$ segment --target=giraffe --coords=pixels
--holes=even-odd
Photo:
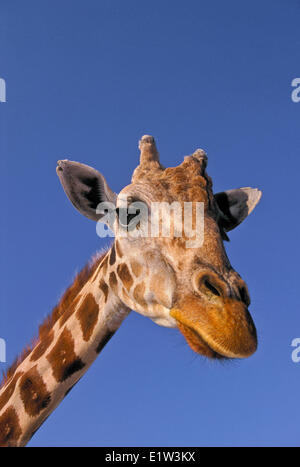
[[[36,431],[88,369],[132,309],[160,325],[179,329],[193,351],[206,357],[216,359],[245,358],[253,354],[257,347],[256,329],[248,309],[250,299],[246,284],[232,267],[225,251],[224,240],[228,240],[227,233],[243,221],[259,202],[261,195],[260,190],[247,187],[214,194],[211,179],[206,173],[207,155],[203,150],[197,150],[177,167],[165,168],[161,165],[153,136],[144,135],[139,142],[140,162],[133,174],[131,183],[117,195],[111,190],[103,175],[86,165],[66,160],[58,161],[57,173],[66,194],[76,209],[89,218],[99,222],[105,222],[105,211],[97,209],[100,203],[107,202],[116,207],[116,215],[112,228],[116,237],[109,251],[95,257],[76,277],[48,318],[40,327],[38,337],[18,358],[5,375],[0,390],[0,446],[25,446]],[[125,225],[120,227],[118,220],[125,199],[130,203],[141,201],[151,210],[151,203],[164,202],[200,202],[204,207],[204,237],[200,247],[187,248],[185,235],[175,237],[173,228],[170,236],[158,235],[154,237],[123,235],[133,218],[127,210]]]

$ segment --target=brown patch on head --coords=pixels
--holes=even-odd
[[[105,300],[105,304],[106,303],[108,296],[109,289],[107,284],[106,283],[102,278],[100,281],[99,287],[102,291],[104,295]]]
[[[47,389],[45,384],[42,378],[38,372],[36,366],[35,366],[26,373],[21,377],[19,386],[20,394],[26,413],[31,416],[36,416],[43,410],[48,406],[51,400],[51,396]]]
[[[85,298],[79,307],[78,311],[76,312],[76,316],[79,320],[84,340],[88,341],[92,335],[92,334],[97,322],[99,313],[99,307],[95,300],[94,296],[90,292]]]
[[[124,263],[120,263],[122,264],[118,265],[117,272],[118,275],[124,285],[127,290],[128,291],[129,291],[133,283],[133,279],[132,278],[129,270],[126,264]]]
[[[134,260],[133,259],[130,263],[132,272],[136,276],[134,277],[139,277],[142,271],[142,265],[138,262]]]
[[[17,372],[13,378],[9,383],[7,386],[7,387],[2,393],[0,397],[0,412],[2,409],[7,403],[13,394],[16,386],[17,381],[19,378],[23,373],[21,372]]]
[[[115,239],[115,244],[117,256],[120,258],[124,257],[123,256],[122,250],[121,249],[120,244],[117,239],[116,241]]]
[[[71,333],[66,327],[62,332],[56,344],[48,355],[47,359],[52,367],[52,372],[54,377],[58,382],[62,382],[72,375],[76,372],[82,369],[85,365],[80,358],[76,356],[74,349],[74,341]]]
[[[9,447],[16,446],[19,439],[22,433],[20,425],[18,416],[16,411],[11,405],[0,417],[0,447]]]
[[[54,337],[54,332],[52,328],[48,333],[43,339],[34,349],[31,355],[30,360],[33,361],[37,361],[45,352],[52,342]]]
[[[140,305],[144,307],[146,307],[147,304],[144,298],[145,290],[145,286],[144,282],[142,282],[138,284],[134,289],[133,295],[136,302]]]
[[[170,185],[169,184],[167,181],[163,180],[161,182],[162,187],[166,190],[169,190]]]
[[[114,332],[107,331],[107,334],[103,337],[101,339],[97,346],[96,351],[98,353],[100,353],[104,347],[114,334]]]

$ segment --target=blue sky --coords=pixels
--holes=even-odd
[[[299,237],[300,105],[291,101],[291,81],[300,75],[299,60],[300,38],[300,2],[296,0],[210,1],[79,0],[7,1],[1,0],[0,75],[7,83],[7,103],[0,103],[1,133],[1,288],[0,336],[6,340],[9,363],[36,334],[39,324],[51,310],[74,275],[95,251],[108,243],[96,236],[95,225],[75,211],[65,196],[55,173],[56,160],[66,158],[83,162],[100,170],[116,192],[128,183],[138,160],[137,141],[145,133],[155,135],[163,165],[174,166],[181,162],[183,156],[202,146],[208,153],[208,174],[213,177],[215,191],[245,186],[259,187],[263,192],[262,201],[251,216],[231,234],[227,250],[233,266],[247,282],[252,299],[251,310],[259,334],[259,349],[250,359],[221,364],[195,356],[177,331],[159,327],[136,313],[131,313],[88,372],[32,439],[29,446],[277,446],[299,446],[299,391],[300,363],[293,363],[291,341],[300,335],[299,270]]]

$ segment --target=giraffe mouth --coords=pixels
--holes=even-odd
[[[195,352],[212,359],[245,358],[250,356],[256,351],[257,345],[257,339],[255,327],[249,312],[245,308],[243,304],[236,304],[236,308],[231,304],[231,309],[228,310],[225,304],[224,309],[209,310],[207,307],[204,313],[195,312],[191,309],[179,309],[175,308],[171,309],[170,314],[176,321],[177,326],[191,348]]]
[[[177,326],[178,328],[185,338],[187,342],[193,351],[206,357],[213,359],[227,359],[228,357],[214,350],[204,339],[200,334],[191,327],[177,320]]]

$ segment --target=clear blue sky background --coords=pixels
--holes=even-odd
[[[55,173],[56,160],[63,158],[81,161],[100,169],[116,192],[127,184],[138,161],[137,143],[142,134],[155,135],[164,165],[176,165],[199,146],[209,154],[208,172],[213,177],[215,191],[243,186],[256,186],[263,190],[262,201],[253,214],[232,234],[227,249],[231,263],[248,283],[252,299],[251,311],[258,329],[259,345],[257,353],[248,360],[220,364],[195,356],[177,331],[159,327],[136,313],[130,315],[85,376],[31,440],[30,446],[92,446],[181,446],[300,445],[299,410],[300,365],[291,361],[291,340],[300,335],[299,270],[299,235],[300,105],[291,101],[291,80],[300,76],[300,2],[295,0],[233,1],[99,0],[1,1],[1,30],[0,75],[7,83],[7,102],[1,104],[1,299],[0,336],[7,340],[7,358],[9,363],[36,333],[39,324],[50,311],[73,276],[92,254],[107,243],[97,237],[94,224],[75,211],[65,196]]]

